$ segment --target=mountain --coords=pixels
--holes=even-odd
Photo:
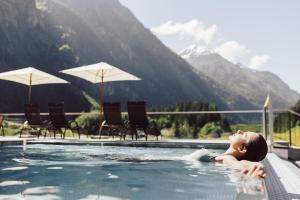
[[[99,86],[80,79],[57,73],[59,70],[105,61],[141,78],[143,81],[133,81],[109,83],[105,84],[105,101],[114,101],[145,100],[150,105],[160,105],[173,104],[184,101],[197,100],[208,102],[215,102],[222,110],[230,107],[219,94],[227,92],[216,90],[210,79],[201,73],[195,74],[192,67],[185,61],[165,46],[146,28],[140,23],[130,11],[116,0],[91,0],[87,1],[79,0],[36,0],[6,0],[0,2],[0,72],[31,66],[61,77],[70,81],[72,85],[45,85],[33,87],[33,101],[39,103],[45,112],[48,101],[64,101],[68,111],[79,111],[88,110],[90,106],[82,91],[95,98],[99,98]],[[2,90],[0,97],[0,112],[22,112],[22,106],[26,98],[27,88],[19,84],[0,80],[0,86]]]
[[[218,54],[204,48],[193,45],[179,53],[184,59],[199,71],[223,86],[222,88],[233,95],[239,95],[245,98],[249,102],[250,102],[257,108],[261,108],[267,95],[270,94],[273,100],[274,107],[281,108],[287,108],[295,104],[300,98],[300,94],[293,90],[276,75],[267,71],[258,71],[245,67],[240,64],[234,64],[224,58]]]
[[[64,52],[59,50],[59,46],[63,45],[60,34],[54,27],[52,22],[47,19],[41,11],[37,9],[34,0],[6,0],[0,2],[0,68],[1,72],[27,67],[35,67],[58,76],[58,66],[70,64],[74,64],[70,61],[72,57]],[[47,103],[52,102],[62,101],[66,102],[66,106],[67,110],[71,110],[79,108],[86,109],[90,107],[87,100],[85,99],[80,90],[73,85],[65,84],[58,84],[56,85],[49,85],[33,86],[33,102],[37,102],[44,108],[43,111],[46,111]],[[1,93],[0,96],[0,112],[23,112],[23,105],[26,101],[28,88],[21,84],[0,80]],[[75,102],[76,104],[70,102]]]

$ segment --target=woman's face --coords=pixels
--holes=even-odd
[[[245,132],[238,130],[237,132],[229,137],[230,144],[233,146],[247,144],[248,144],[250,140],[251,141],[257,138],[258,136],[258,134],[253,132]]]

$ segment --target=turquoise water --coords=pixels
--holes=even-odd
[[[190,149],[144,148],[122,147],[112,147],[63,145],[27,145],[26,149],[21,146],[8,146],[0,147],[0,199],[71,199],[81,199],[90,200],[94,199],[111,200],[129,199],[133,200],[174,199],[185,199],[189,200],[198,199],[264,199],[263,185],[261,181],[245,177],[238,172],[227,168],[221,164],[217,163],[181,160],[182,156],[190,154],[196,150]]]

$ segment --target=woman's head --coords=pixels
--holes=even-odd
[[[229,137],[230,141],[231,148],[235,150],[235,155],[237,159],[242,160],[257,161],[255,162],[260,161],[264,159],[268,151],[267,143],[266,142],[264,138],[260,134],[252,132],[244,132],[239,130],[238,132],[233,135]]]

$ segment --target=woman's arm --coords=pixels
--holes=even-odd
[[[266,173],[263,164],[259,162],[253,162],[245,160],[240,160],[242,161],[237,160],[234,156],[228,155],[222,155],[217,157],[216,156],[216,161],[221,161],[225,164],[231,167],[231,168],[240,170],[245,174],[248,176],[260,178],[264,178],[266,177]]]

